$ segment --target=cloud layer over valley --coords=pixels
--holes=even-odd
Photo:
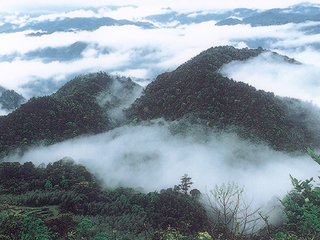
[[[245,82],[257,88],[258,89],[273,92],[279,96],[286,97],[288,96],[306,101],[310,101],[320,107],[320,100],[319,96],[320,86],[319,78],[320,72],[320,68],[317,66],[309,64],[303,64],[288,62],[283,58],[268,51],[253,59],[251,59],[245,62],[233,62],[224,66],[221,71],[224,75],[237,81]]]
[[[110,73],[146,79],[152,79],[162,72],[174,70],[178,66],[204,50],[213,46],[230,45],[237,47],[260,47],[287,55],[309,66],[301,68],[301,76],[307,67],[309,75],[318,75],[317,69],[312,66],[318,66],[320,59],[320,55],[318,51],[319,36],[317,32],[320,22],[291,23],[283,25],[253,27],[249,25],[216,26],[217,22],[229,16],[245,16],[245,12],[216,10],[214,5],[209,9],[194,11],[178,8],[159,8],[157,4],[148,11],[142,5],[138,6],[106,7],[93,8],[89,10],[81,9],[45,14],[28,15],[28,13],[14,14],[3,14],[0,39],[4,47],[0,49],[0,85],[18,92],[29,98],[35,95],[49,94],[76,75],[89,72],[106,71]],[[117,20],[125,19],[133,22],[121,25],[102,26],[93,30],[71,29],[65,32],[57,29],[52,32],[42,32],[50,26],[51,29],[62,20],[79,18],[79,21],[94,21],[103,17],[109,17]],[[150,25],[151,29],[137,25],[138,21]],[[296,81],[291,81],[292,89],[300,88]],[[246,68],[257,70],[255,65],[250,66],[250,61]],[[271,67],[277,72],[278,63]],[[291,92],[284,91],[278,94],[283,95]],[[241,77],[241,81],[252,82]],[[39,88],[30,90],[34,85]],[[284,71],[279,67],[279,74]]]
[[[56,161],[65,157],[69,157],[84,165],[91,171],[98,174],[108,187],[128,186],[142,188],[146,191],[151,191],[169,188],[180,183],[180,177],[187,173],[194,183],[192,187],[197,188],[203,193],[214,188],[214,184],[220,184],[234,181],[244,188],[248,199],[253,199],[253,207],[265,206],[279,198],[283,198],[292,187],[289,174],[298,179],[304,179],[318,176],[318,165],[308,156],[294,156],[274,151],[263,145],[253,145],[248,142],[240,140],[235,135],[229,134],[217,136],[209,130],[198,126],[188,126],[175,123],[169,124],[159,119],[151,124],[140,126],[130,126],[118,128],[107,133],[72,140],[46,147],[40,147],[27,152],[20,160],[21,162],[32,161],[35,165],[46,164]],[[18,161],[17,155],[6,160]]]

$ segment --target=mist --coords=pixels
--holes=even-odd
[[[65,157],[69,157],[83,165],[102,180],[107,188],[115,188],[120,186],[138,188],[146,192],[170,188],[180,184],[180,177],[187,173],[193,180],[192,188],[197,188],[204,194],[218,184],[233,182],[244,188],[247,198],[253,200],[252,207],[256,208],[279,204],[277,198],[282,199],[292,188],[289,174],[298,179],[304,180],[312,177],[316,179],[318,172],[318,165],[307,155],[295,156],[272,150],[264,144],[255,145],[247,141],[239,140],[237,136],[232,134],[215,134],[214,132],[200,126],[166,122],[160,119],[140,126],[124,126],[103,134],[84,137],[67,141],[47,147],[40,147],[32,149],[21,157],[15,156],[8,157],[5,161],[15,161],[24,162],[31,161],[36,165],[52,163]],[[184,126],[181,131],[176,130]]]
[[[235,61],[225,65],[221,70],[222,74],[237,81],[244,82],[249,84],[260,90],[270,91],[279,96],[296,98],[305,101],[310,101],[320,107],[320,99],[319,94],[320,88],[320,84],[318,76],[320,75],[320,69],[313,65],[294,63],[290,63],[284,58],[278,55],[276,55],[270,52],[266,52],[257,57],[244,62]]]

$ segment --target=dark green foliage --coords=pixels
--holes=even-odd
[[[26,163],[22,165],[18,163],[9,163],[5,162],[0,164],[0,170],[1,194],[13,193],[10,205],[0,199],[0,219],[1,229],[0,234],[18,239],[22,236],[26,239],[35,239],[40,236],[44,239],[61,239],[69,234],[69,239],[109,239],[115,230],[118,237],[133,239],[150,238],[157,232],[162,232],[171,227],[178,230],[182,235],[196,236],[198,231],[204,231],[208,225],[206,212],[203,207],[195,198],[171,189],[163,190],[159,193],[156,191],[148,193],[142,193],[130,188],[120,188],[104,191],[92,175],[82,166],[74,163],[71,159],[63,159],[47,166],[36,167],[31,163]],[[22,215],[6,215],[7,211],[13,213],[18,210]],[[20,221],[24,224],[14,224]]]
[[[162,190],[159,195],[159,199],[154,205],[155,210],[154,211],[149,218],[149,222],[154,228],[158,228],[165,229],[170,226],[176,229],[179,229],[181,233],[186,234],[186,233],[190,234],[191,233],[195,234],[196,232],[205,230],[207,226],[207,216],[205,211],[203,207],[196,201],[190,197],[180,193],[176,192],[171,189]]]
[[[278,235],[289,235],[293,233],[298,236],[302,237],[306,237],[311,239],[314,236],[320,236],[320,190],[318,187],[314,187],[311,183],[313,179],[303,181],[299,181],[296,179],[291,177],[293,185],[295,189],[286,196],[281,202],[285,208],[286,219],[284,224],[283,229]]]
[[[294,187],[294,190],[287,194],[287,195],[281,202],[285,209],[284,210],[285,216],[286,218],[282,228],[277,234],[279,238],[288,238],[294,236],[307,239],[318,239],[320,236],[320,188],[312,185],[313,178],[308,179],[304,181],[300,181],[290,175],[291,180]],[[310,156],[319,164],[320,155],[315,154],[309,147],[307,150]]]
[[[19,214],[11,214],[3,218],[0,227],[0,234],[1,234],[10,238],[7,239],[21,239],[21,236],[23,232],[24,220],[24,216],[23,216]]]
[[[7,116],[0,117],[0,158],[5,156],[16,149],[26,150],[29,147],[36,144],[45,145],[49,145],[85,134],[97,134],[111,129],[117,126],[116,120],[112,119],[107,113],[115,107],[119,107],[123,102],[116,98],[108,102],[109,105],[101,105],[98,100],[102,93],[106,98],[115,83],[120,91],[126,91],[126,96],[130,96],[134,95],[138,85],[133,83],[130,79],[116,79],[103,72],[85,75],[77,77],[67,83],[56,93],[50,96],[32,98],[18,109]]]
[[[44,222],[40,219],[36,219],[32,217],[24,215],[16,214],[10,214],[3,219],[0,225],[0,234],[2,234],[10,239],[14,239],[35,240],[52,240],[51,234],[48,230],[48,227],[44,225]]]
[[[1,182],[0,194],[12,193],[13,194],[20,194],[28,191],[45,190],[49,191],[47,194],[50,194],[50,191],[54,190],[82,189],[82,183],[87,181],[88,185],[95,187],[94,177],[88,172],[84,166],[75,164],[69,159],[62,159],[52,164],[50,162],[46,168],[35,167],[31,162],[27,162],[22,165],[16,162],[4,162],[0,164],[0,184]]]
[[[167,120],[178,120],[183,118],[187,119],[192,123],[199,123],[225,131],[235,132],[244,139],[250,139],[258,143],[262,141],[267,143],[276,150],[294,151],[296,150],[303,151],[307,145],[314,146],[318,145],[320,133],[310,130],[307,119],[300,121],[304,117],[292,110],[294,104],[287,103],[288,99],[282,99],[275,97],[273,93],[257,90],[252,86],[223,77],[219,72],[219,68],[224,64],[237,60],[243,61],[256,56],[264,51],[262,48],[255,49],[237,49],[228,46],[210,48],[179,67],[175,71],[163,73],[154,81],[147,86],[141,97],[136,100],[126,112],[130,122],[135,123],[142,120],[148,120],[163,117]],[[299,104],[303,110],[303,104]]]
[[[52,184],[49,180],[45,183],[44,187],[46,191],[47,190],[52,190],[53,189]]]

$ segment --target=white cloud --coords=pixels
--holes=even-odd
[[[276,51],[280,53],[281,54],[286,55],[291,57],[301,62],[306,64],[315,66],[319,68],[320,66],[320,52],[312,47],[313,46],[304,45],[306,46],[289,49],[283,50],[280,49]]]
[[[80,9],[80,10],[71,11],[67,12],[51,14],[45,14],[35,18],[30,19],[29,22],[35,21],[39,22],[47,20],[52,21],[57,20],[61,20],[67,18],[86,18],[97,17],[101,17],[100,15],[95,13],[91,10],[88,10],[88,11]]]
[[[6,110],[2,108],[2,106],[0,103],[0,116],[4,116],[10,113],[9,112],[9,111]]]
[[[27,83],[32,80],[39,79],[47,79],[52,77],[58,81],[65,80],[61,77],[74,73],[81,72],[92,72],[103,71],[107,70],[107,68],[111,69],[120,66],[123,62],[127,62],[129,58],[128,54],[110,54],[106,55],[102,55],[97,58],[87,58],[80,60],[72,62],[57,62],[57,61],[45,64],[40,61],[22,61],[18,60],[10,63],[8,62],[4,62],[0,63],[0,85],[9,89],[13,89],[22,94],[27,94],[26,89],[22,89],[21,86]],[[28,98],[33,96],[23,95]]]
[[[98,11],[102,16],[107,17],[108,17],[119,20],[121,19],[136,20],[142,20],[144,17],[152,15],[163,14],[168,12],[171,10],[160,8],[156,5],[146,5],[134,6],[130,5],[132,6],[125,6],[114,10],[107,7],[103,8],[102,8]]]
[[[115,71],[110,73],[114,75],[126,76],[131,77],[144,79],[147,75],[147,70],[145,69],[128,69],[124,71]]]
[[[221,72],[230,78],[232,78],[237,81],[245,82],[259,89],[272,92],[280,96],[288,96],[308,101],[312,101],[320,107],[320,96],[319,98],[320,84],[319,77],[320,73],[320,69],[313,65],[307,65],[303,64],[301,65],[286,63],[281,57],[276,56],[269,52],[270,53],[265,53],[257,57],[244,62],[233,62],[224,66]]]
[[[16,52],[22,54],[39,49],[47,47],[59,47],[66,46],[70,45],[75,42],[79,39],[74,33],[68,32],[69,33],[58,32],[48,35],[44,35],[40,37],[29,37],[26,35],[33,32],[31,31],[22,31],[24,32],[10,33],[4,33],[0,34],[0,41],[5,47],[0,49],[0,55],[6,55],[11,54]]]
[[[170,134],[167,123],[161,125],[149,126],[123,127],[103,134],[72,140],[46,147],[33,149],[22,157],[21,162],[32,161],[37,165],[56,161],[66,156],[73,158],[78,163],[83,164],[93,172],[99,174],[109,187],[127,186],[132,187],[143,187],[147,192],[172,187],[180,183],[180,177],[186,173],[191,177],[194,183],[193,188],[197,188],[204,193],[208,190],[213,189],[214,185],[233,181],[245,187],[245,191],[249,199],[253,198],[253,207],[265,205],[275,196],[282,198],[292,187],[289,174],[299,179],[304,179],[317,176],[318,170],[314,161],[308,156],[293,157],[282,153],[273,151],[262,145],[254,146],[247,142],[241,141],[233,135],[226,135],[220,138],[210,134],[205,142],[200,134],[206,130],[200,129],[188,132],[183,136]]]

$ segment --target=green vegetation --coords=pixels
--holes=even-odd
[[[320,129],[316,127],[318,118],[307,118],[315,108],[296,99],[274,97],[273,93],[258,91],[252,86],[224,77],[218,72],[222,65],[235,60],[243,61],[256,56],[265,51],[261,48],[255,49],[237,49],[227,46],[208,49],[179,67],[174,71],[161,74],[145,88],[141,97],[136,99],[140,87],[129,79],[117,77],[112,77],[103,72],[85,75],[77,77],[65,84],[59,91],[52,95],[41,97],[34,97],[7,116],[0,116],[0,160],[11,153],[18,153],[22,154],[32,146],[39,145],[48,145],[84,135],[101,133],[126,124],[138,124],[142,121],[161,118],[168,120],[186,120],[192,123],[199,123],[222,132],[228,131],[235,132],[243,139],[249,139],[257,143],[264,142],[276,150],[293,151],[304,151],[306,146],[315,147],[320,145]]]
[[[22,164],[11,162],[0,163],[0,239],[7,239],[107,239],[243,239],[254,239],[258,240],[271,239],[317,239],[320,235],[320,210],[319,206],[320,196],[319,188],[312,185],[312,179],[301,181],[291,177],[294,188],[281,202],[284,207],[285,220],[281,226],[275,227],[268,223],[268,216],[263,216],[259,209],[250,212],[250,205],[244,197],[244,189],[233,183],[218,185],[203,197],[199,191],[193,188],[189,193],[180,186],[191,186],[191,178],[186,175],[182,176],[180,185],[165,190],[143,193],[131,188],[122,188],[110,189],[102,188],[100,183],[84,166],[76,164],[70,159],[62,159],[52,164],[35,166],[30,162]],[[314,157],[319,161],[320,157],[309,149],[310,155]],[[265,222],[265,227],[259,230],[258,221]],[[196,195],[192,195],[193,190],[200,193]]]
[[[198,232],[204,232],[208,225],[208,221],[205,209],[196,198],[173,189],[169,189],[147,193],[142,193],[130,188],[121,188],[104,190],[91,173],[88,172],[84,166],[76,164],[71,159],[63,159],[46,166],[35,167],[30,161],[24,164],[4,162],[0,164],[0,236],[4,239],[113,239],[135,239],[158,237],[154,239],[163,239],[163,235],[170,234],[175,231],[191,240],[198,236]]]
[[[282,230],[281,228],[277,235],[281,239],[318,239],[320,236],[320,188],[313,185],[312,182],[314,182],[313,178],[308,179],[304,181],[300,181],[290,175],[294,188],[281,202],[285,208],[284,210],[286,218]],[[320,155],[315,154],[309,147],[308,152],[311,157],[320,165]]]
[[[249,209],[251,204],[247,202],[244,196],[244,189],[239,187],[237,184],[233,183],[223,184],[221,186],[215,185],[215,188],[208,193],[207,196],[209,204],[209,208],[208,212],[214,220],[212,224],[213,227],[211,231],[212,235],[216,238],[225,239],[235,239],[250,238],[254,236],[256,229],[253,229],[256,227],[256,223],[255,223],[258,219],[257,213],[259,209],[257,209],[252,212],[251,213]]]
[[[145,120],[149,120],[163,117],[167,120],[174,120],[187,119],[192,123],[200,123],[219,130],[235,132],[244,139],[250,139],[255,142],[265,142],[271,147],[277,150],[292,151],[304,151],[306,146],[315,147],[319,145],[320,133],[319,129],[315,131],[309,129],[309,119],[305,117],[312,111],[312,107],[307,108],[301,101],[287,98],[283,99],[275,97],[273,93],[257,90],[252,86],[223,77],[219,72],[220,66],[235,60],[243,61],[256,56],[264,51],[261,47],[255,50],[245,49],[237,49],[228,46],[210,48],[179,67],[175,71],[163,73],[154,81],[147,86],[141,97],[136,100],[126,112],[130,122],[135,123]]]
[[[124,91],[127,96],[132,96],[138,87],[138,85],[133,83],[130,79],[114,78],[103,72],[85,75],[77,77],[64,85],[58,92],[50,96],[38,97],[31,98],[27,103],[23,104],[20,108],[8,115],[0,117],[0,157],[6,156],[12,152],[19,150],[23,152],[31,146],[38,145],[49,145],[86,134],[97,134],[112,129],[118,125],[119,121],[118,117],[114,117],[109,113],[112,109],[121,107],[123,103],[123,99],[115,97],[110,93],[110,89],[116,84],[119,89]],[[105,98],[109,96],[112,97],[112,101],[106,101],[102,103],[98,101],[102,94]]]

